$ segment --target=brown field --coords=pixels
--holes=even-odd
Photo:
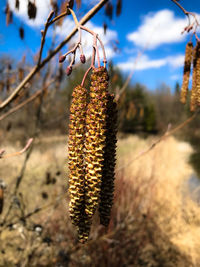
[[[95,216],[89,242],[85,245],[80,245],[77,240],[75,231],[68,217],[67,208],[68,204],[67,185],[67,141],[64,135],[37,139],[32,153],[28,162],[17,193],[13,194],[26,154],[8,159],[1,159],[0,178],[4,180],[7,185],[5,192],[4,209],[0,217],[0,266],[182,266],[200,266],[200,207],[191,199],[187,186],[187,182],[193,171],[192,167],[187,163],[193,149],[186,143],[177,141],[174,137],[170,137],[160,143],[148,153],[135,160],[133,159],[150,146],[157,137],[142,139],[136,136],[128,136],[118,141],[115,200],[110,224],[108,230],[99,225],[98,215]],[[20,150],[19,144],[13,145],[8,144],[5,148],[7,153]]]

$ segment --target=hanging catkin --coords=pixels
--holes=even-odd
[[[190,111],[195,111],[196,107],[196,102],[197,98],[196,91],[196,73],[197,67],[196,69],[197,59],[197,51],[198,47],[197,49],[198,43],[193,50],[193,64],[192,81],[191,97],[190,100]]]
[[[3,211],[4,201],[4,189],[2,185],[0,183],[0,215]]]
[[[83,211],[84,214],[79,222],[77,227],[78,237],[79,242],[84,243],[88,240],[90,232],[91,224],[92,223],[90,219],[85,213],[85,211]]]
[[[84,151],[85,129],[85,122],[87,102],[87,90],[81,86],[77,86],[74,90],[72,96],[72,101],[70,109],[69,137],[68,147],[69,157],[69,193],[70,197],[69,212],[71,220],[74,225],[78,226],[84,215],[84,203],[85,199],[84,182],[85,175],[84,160]]]
[[[106,117],[107,95],[108,81],[108,75],[106,70],[104,67],[100,67],[93,70],[91,77],[90,98],[90,102],[88,105],[86,119],[86,133],[85,146],[86,150],[85,161],[86,165],[85,188],[86,192],[85,205],[85,211],[89,218],[92,218],[98,205],[101,186],[102,175],[102,171],[104,152],[105,143]]]
[[[190,73],[192,58],[192,54],[193,46],[192,42],[188,42],[186,46],[185,53],[184,71],[183,76],[183,81],[181,91],[181,97],[180,99],[182,103],[186,103],[186,101],[188,90],[189,81]]]
[[[196,98],[197,104],[199,107],[200,103],[200,42],[197,42],[196,55]]]
[[[103,165],[102,178],[100,196],[99,212],[100,218],[100,223],[105,226],[108,226],[110,219],[111,210],[113,201],[114,187],[115,170],[116,156],[116,146],[117,138],[116,140],[117,126],[117,106],[115,102],[114,101],[114,96],[110,94],[108,94],[107,110],[106,127],[106,144],[104,150],[104,160]]]

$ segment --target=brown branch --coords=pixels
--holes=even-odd
[[[68,12],[66,11],[62,13],[53,19],[49,22],[49,25],[52,25],[54,23],[58,20],[62,18],[67,15],[68,15]]]
[[[26,105],[31,102],[36,98],[42,93],[43,89],[42,89],[38,91],[29,98],[24,101],[18,105],[14,107],[7,112],[1,116],[0,117],[0,121],[2,121],[4,119],[17,111],[22,108]],[[51,80],[45,87],[47,89],[54,81],[55,80]]]
[[[44,32],[42,29],[41,33],[42,35],[41,44],[40,48],[38,61],[37,66],[39,66],[41,61],[42,55],[43,50],[46,37],[46,34],[50,25],[50,20],[52,17],[54,13],[54,11],[51,11],[49,15],[48,16],[46,24],[45,22],[45,27]]]
[[[35,75],[38,71],[42,68],[57,54],[66,43],[68,43],[78,30],[77,25],[66,38],[44,59],[42,60],[40,64],[35,66],[31,71],[25,78],[18,86],[11,95],[0,104],[0,111],[4,109],[16,96],[23,88]],[[98,4],[91,9],[81,20],[78,24],[83,25],[89,21],[104,5],[108,0],[101,0]]]
[[[191,12],[186,11],[181,5],[181,4],[176,1],[178,0],[170,0],[173,2],[182,10],[184,14],[188,16],[190,13]]]
[[[30,138],[27,142],[24,148],[21,150],[17,152],[12,153],[5,155],[3,155],[4,154],[5,150],[2,150],[1,150],[0,155],[0,159],[5,158],[3,159],[8,158],[20,155],[22,154],[29,149],[33,141],[33,138]],[[3,154],[2,155],[2,151],[3,151]]]
[[[1,116],[0,117],[0,121],[1,121],[10,115],[17,111],[23,107],[27,104],[29,103],[39,96],[42,92],[42,90],[40,90],[38,91],[29,98],[21,103],[15,107],[14,107],[7,112]]]
[[[195,25],[195,27],[193,33],[198,41],[200,41],[200,40],[197,35],[196,33],[198,25],[199,27],[200,25],[197,18],[196,14],[192,12],[188,11],[185,9],[183,7],[177,0],[170,0],[174,3],[180,8],[183,13],[187,16],[189,21],[189,25],[186,27],[185,28],[183,31],[184,33],[184,31],[189,32],[192,30],[194,25]],[[192,25],[190,21],[190,17],[191,15],[194,19],[194,21]]]
[[[186,126],[188,124],[193,120],[194,120],[199,112],[199,110],[193,114],[193,115],[173,129],[169,131],[167,129],[167,132],[156,141],[150,145],[151,146],[144,151],[140,152],[137,156],[121,167],[116,170],[116,172],[118,172],[122,170],[133,163],[134,162],[139,159],[143,156],[150,152],[150,151],[156,147],[159,143],[175,133],[179,130]]]

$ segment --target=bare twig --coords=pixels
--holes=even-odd
[[[95,55],[97,54],[98,67],[100,67],[100,61],[99,50],[97,44],[97,40],[98,40],[102,49],[103,53],[103,59],[104,67],[106,67],[107,60],[106,59],[106,55],[103,43],[99,37],[95,32],[84,26],[79,23],[77,18],[76,15],[73,10],[69,8],[69,10],[71,14],[78,29],[79,35],[79,39],[74,48],[63,55],[60,62],[63,62],[68,54],[74,53],[73,54],[73,58],[75,58],[75,55],[77,48],[80,48],[81,54],[83,55],[82,49],[81,30],[83,30],[89,33],[93,36],[93,54],[91,62],[91,67],[94,68],[95,62]],[[71,67],[74,62],[74,60],[72,60],[71,64],[68,66]]]
[[[44,31],[41,31],[42,36],[40,49],[39,54],[39,56],[37,66],[39,66],[41,61],[42,55],[43,50],[46,37],[46,34],[50,25],[50,21],[54,13],[54,11],[51,11],[49,15],[48,16],[46,24],[45,22],[45,27]]]
[[[26,105],[31,102],[35,99],[42,93],[43,89],[42,89],[38,91],[30,97],[18,105],[14,107],[7,112],[1,116],[0,117],[0,121],[1,121],[7,117],[14,113],[25,106]],[[46,90],[55,80],[54,79],[49,82],[48,83],[45,87]]]
[[[193,33],[198,41],[200,41],[200,40],[197,35],[196,33],[198,25],[199,27],[200,25],[197,18],[196,14],[192,12],[190,12],[184,9],[182,5],[176,0],[170,0],[177,5],[188,18],[189,22],[188,26],[184,28],[183,32],[186,31],[186,32],[190,32],[193,28],[194,26],[194,30]],[[190,20],[190,16],[192,16],[194,18],[194,22],[192,24]]]
[[[87,71],[86,71],[82,80],[81,85],[83,88],[84,84],[84,83],[88,74],[92,68],[91,66],[90,66]]]
[[[38,91],[29,98],[24,101],[18,105],[11,109],[7,112],[1,116],[0,117],[0,121],[1,121],[10,115],[14,113],[23,107],[27,104],[29,103],[39,96],[42,92],[42,90],[40,90]]]
[[[9,103],[11,103],[16,96],[23,88],[35,75],[38,71],[42,68],[57,54],[65,44],[71,40],[71,39],[75,34],[78,30],[77,25],[66,38],[44,59],[42,60],[40,64],[35,66],[31,71],[25,78],[12,93],[11,95],[0,104],[0,111],[4,109]],[[103,6],[108,0],[101,0],[98,4],[91,9],[81,20],[78,24],[83,25],[91,19]]]
[[[22,154],[29,149],[33,141],[33,138],[30,138],[27,142],[24,148],[21,150],[17,152],[12,153],[5,155],[4,154],[5,150],[0,150],[3,151],[3,155],[1,151],[0,154],[0,159],[5,158],[3,159],[8,158],[20,155]]]

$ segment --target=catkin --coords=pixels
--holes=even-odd
[[[90,232],[91,225],[91,221],[85,213],[85,211],[83,211],[84,214],[80,220],[77,227],[78,237],[79,242],[84,243],[88,240]]]
[[[102,174],[102,178],[100,196],[99,211],[100,219],[100,223],[105,226],[108,226],[110,219],[111,210],[113,201],[114,185],[115,172],[116,154],[116,146],[117,138],[116,140],[117,126],[117,106],[115,102],[114,101],[114,96],[110,94],[108,94],[107,100],[108,100],[107,104],[106,131],[106,144],[104,150],[104,158]]]
[[[196,73],[197,67],[196,69],[197,57],[197,48],[198,44],[197,44],[194,49],[193,52],[193,64],[192,81],[192,87],[191,91],[190,104],[190,111],[195,111],[196,107],[196,97],[197,99],[196,92]]]
[[[200,42],[197,42],[196,55],[196,98],[197,104],[199,107],[200,103]]]
[[[4,201],[4,189],[0,184],[0,215],[3,211]]]
[[[106,115],[108,79],[108,73],[104,67],[100,67],[93,70],[91,77],[90,97],[90,101],[88,105],[86,119],[86,133],[85,146],[86,150],[85,159],[86,168],[85,185],[85,192],[86,196],[85,201],[85,213],[87,214],[88,218],[92,218],[98,205],[101,186],[102,174],[102,170],[104,158],[105,137],[106,123]]]
[[[182,103],[186,103],[186,101],[188,90],[189,81],[190,73],[192,58],[192,54],[193,46],[192,42],[188,42],[186,46],[185,53],[184,71],[183,76],[183,81],[181,91],[181,95],[180,100]]]
[[[72,101],[70,109],[69,137],[68,145],[69,161],[68,159],[69,169],[69,193],[70,197],[69,210],[70,217],[74,225],[78,226],[84,215],[84,210],[85,192],[84,188],[85,184],[84,179],[85,175],[84,160],[84,151],[85,129],[85,122],[87,103],[87,93],[86,89],[78,85],[74,90],[72,96]]]

